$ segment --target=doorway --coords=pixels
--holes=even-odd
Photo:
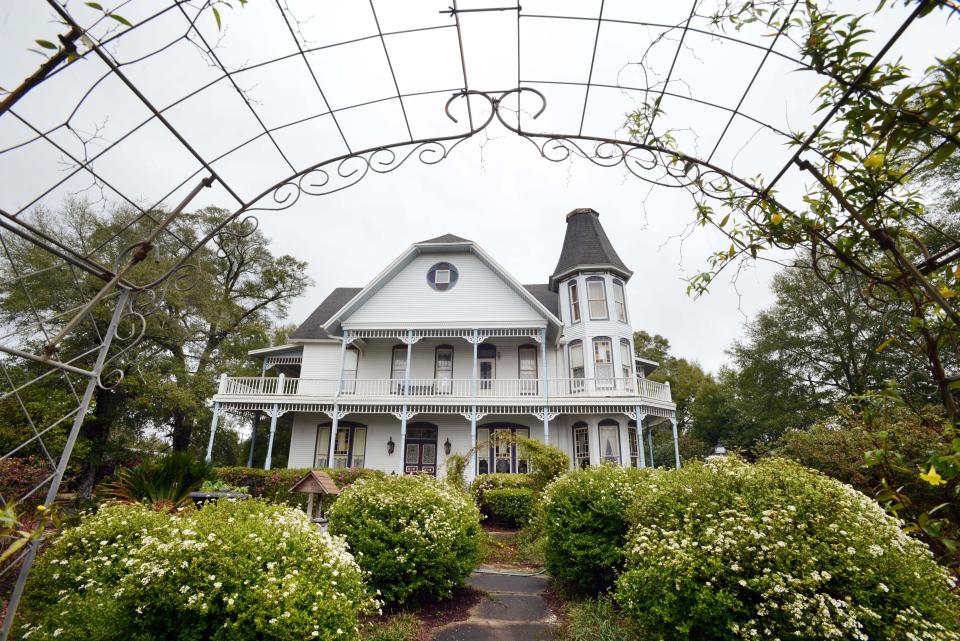
[[[427,423],[410,423],[407,428],[404,457],[404,470],[406,474],[415,474],[422,473],[436,476],[438,426]]]

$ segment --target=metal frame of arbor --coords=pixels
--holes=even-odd
[[[600,0],[597,17],[525,13],[520,4],[479,8],[440,7],[450,24],[388,32],[379,28],[366,36],[316,48],[334,51],[361,41],[381,42],[396,93],[379,100],[332,108],[307,56],[312,50],[298,37],[296,20],[283,0],[273,0],[296,49],[239,71],[300,58],[306,66],[325,111],[295,122],[268,128],[251,101],[217,54],[217,49],[195,25],[200,16],[220,4],[217,0],[173,0],[139,21],[96,39],[94,28],[112,17],[106,12],[92,24],[80,24],[64,2],[46,0],[66,30],[46,63],[0,101],[0,124],[13,122],[32,131],[32,138],[0,149],[0,157],[31,147],[52,147],[71,167],[16,211],[0,211],[0,259],[30,312],[17,326],[3,328],[0,364],[6,386],[0,399],[15,401],[30,429],[15,448],[1,455],[5,459],[28,447],[38,447],[51,473],[18,497],[2,497],[14,506],[41,492],[48,507],[54,503],[94,393],[122,383],[123,364],[136,355],[135,347],[146,329],[146,315],[168,288],[188,279],[193,255],[237,220],[255,222],[254,213],[291,208],[301,197],[330,194],[354,186],[368,175],[392,172],[412,159],[431,166],[445,160],[465,141],[496,125],[530,143],[542,158],[556,162],[579,158],[600,166],[620,168],[653,185],[687,190],[698,197],[727,202],[733,193],[773,202],[773,189],[791,168],[811,170],[804,156],[821,157],[813,143],[845,103],[858,98],[858,82],[849,84],[840,103],[825,113],[812,132],[801,139],[741,110],[768,59],[779,57],[805,68],[804,62],[776,49],[785,29],[781,27],[764,45],[719,31],[701,29],[693,23],[699,1],[692,1],[689,16],[677,25],[604,18],[604,0]],[[74,177],[84,177],[137,213],[128,226],[95,248],[73,247],[31,223],[28,212]],[[161,126],[198,165],[198,169],[149,207],[111,182],[96,164],[148,124]],[[678,58],[690,33],[698,33],[762,52],[762,59],[733,107],[669,91]],[[605,85],[594,80],[594,66],[604,24],[626,24],[653,28],[676,37],[676,48],[664,79],[649,86]],[[578,21],[596,25],[588,77],[580,83],[522,77],[520,23],[524,21]],[[193,139],[168,119],[168,110],[225,82],[232,88],[260,126],[257,133],[216,158],[203,157]],[[386,39],[391,35],[423,33],[440,29],[456,31],[461,83],[417,93],[402,94]],[[513,88],[478,88],[469,83],[462,24],[484,12],[514,12],[517,20],[517,77]],[[108,79],[118,82],[150,115],[95,152],[76,154],[58,136],[71,130],[71,121],[96,87]],[[154,56],[184,39],[201,49],[218,76],[163,108],[156,107],[127,72],[127,66]],[[715,153],[737,119],[752,123],[797,146],[791,158],[763,183],[740,176],[714,162]],[[671,148],[652,133],[659,103],[667,97],[709,108],[725,125],[706,158]],[[653,109],[646,132],[633,139],[600,138],[584,130],[592,89],[613,89],[639,93]],[[34,113],[17,104],[34,89],[71,70],[82,59],[101,69],[65,120],[49,128],[35,123]],[[289,175],[246,200],[214,167],[217,161],[264,139],[289,166]],[[274,135],[280,129],[314,118],[330,116],[348,152],[297,170]],[[385,101],[399,101],[408,137],[363,149],[353,149],[337,118],[347,110]],[[45,317],[34,302],[37,272],[28,272],[13,243],[26,243],[49,256],[49,270],[64,270],[86,304]],[[201,190],[216,184],[235,200],[233,208],[208,234],[193,243],[177,236],[170,226]],[[404,101],[424,95],[447,96],[444,112],[435,115],[465,126],[454,135],[415,139]],[[532,125],[549,107],[546,88],[560,85],[583,90],[578,129],[560,132],[537,131]],[[135,60],[116,60],[109,47],[171,16],[180,16],[184,27]],[[43,539],[37,536],[0,568],[0,578],[18,571],[0,634],[1,641],[9,634],[30,568]],[[22,394],[28,387],[60,381],[71,407],[56,419],[37,421]],[[148,258],[161,236],[180,246],[172,269],[149,282],[137,282],[135,265]],[[860,74],[865,79],[928,5],[921,0]],[[110,266],[97,261],[94,255],[110,242],[125,247]],[[80,348],[63,340],[83,327],[97,340]],[[8,372],[14,364],[30,363],[37,375],[16,381]],[[66,437],[59,453],[48,445],[55,432]],[[162,202],[183,195],[177,207],[162,212]],[[782,22],[785,26],[798,5],[794,0]],[[957,139],[948,132],[941,132],[946,144]],[[375,19],[378,14],[373,0],[368,0]],[[101,284],[90,290],[91,279]]]

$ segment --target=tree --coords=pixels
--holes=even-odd
[[[154,309],[146,316],[142,342],[117,365],[124,372],[125,381],[114,389],[98,389],[80,436],[89,452],[83,461],[82,491],[87,494],[113,461],[116,449],[147,430],[169,435],[174,450],[205,448],[198,426],[209,421],[208,399],[215,391],[215,374],[225,371],[259,373],[246,356],[246,350],[269,344],[274,326],[284,317],[290,300],[301,294],[309,284],[305,263],[288,256],[273,256],[267,239],[248,222],[232,222],[191,256],[188,267],[175,273],[156,294]],[[83,277],[53,262],[48,254],[23,241],[7,240],[12,258],[0,288],[0,322],[29,333],[34,324],[33,309],[46,318],[59,318],[61,322],[103,285],[93,276]],[[142,239],[155,222],[123,207],[99,214],[81,201],[69,201],[56,216],[44,210],[35,210],[30,219],[36,227],[81,249],[102,264],[112,264],[125,248]],[[155,244],[156,259],[139,263],[130,276],[138,282],[151,282],[178,264],[186,246],[193,245],[229,215],[227,211],[211,208],[179,216]],[[99,329],[86,322],[65,337],[60,349],[68,352],[99,343],[99,336],[112,310],[106,303],[92,310]],[[26,294],[11,271],[14,267],[35,275]],[[24,394],[43,394],[41,387],[30,386]],[[137,308],[151,307],[141,294]],[[164,216],[163,212],[150,212],[154,220]]]
[[[641,330],[634,333],[635,355],[659,363],[658,368],[652,372],[649,379],[659,382],[669,382],[672,396],[677,408],[676,413],[679,429],[684,432],[690,425],[690,408],[700,387],[709,377],[697,363],[671,355],[669,340],[659,334],[651,335],[645,331]]]

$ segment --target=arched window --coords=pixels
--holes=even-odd
[[[589,428],[586,422],[578,421],[572,425],[574,462],[576,467],[583,469],[590,466]]]
[[[612,419],[602,419],[598,425],[600,449],[599,452],[602,462],[620,464],[620,446],[619,423]]]
[[[613,389],[615,381],[612,344],[610,337],[601,336],[593,338],[594,372],[595,383],[597,389]]]
[[[520,380],[520,395],[534,395],[537,393],[538,381],[538,376],[537,347],[533,345],[523,345],[518,348],[518,376]]]
[[[530,431],[528,427],[520,424],[501,422],[484,424],[477,428],[477,474],[496,473],[528,473],[530,469],[529,456],[520,445],[516,444],[516,438],[529,438]]]
[[[630,420],[628,423],[628,437],[630,464],[631,467],[639,467],[640,458],[639,453],[639,435],[636,421]]]
[[[584,391],[584,381],[585,375],[583,345],[579,339],[570,342],[568,349],[569,353],[570,380],[570,393],[578,393]]]

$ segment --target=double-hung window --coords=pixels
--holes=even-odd
[[[351,467],[363,467],[365,462],[366,427],[362,425],[339,425],[335,437],[332,465],[328,464],[328,450],[330,443],[331,424],[327,423],[318,426],[317,435],[315,466],[320,467],[346,468]]]
[[[435,355],[435,375],[437,390],[437,394],[450,394],[452,391],[453,367],[453,347],[448,345],[441,345],[436,348]]]
[[[624,284],[618,280],[613,280],[613,289],[616,317],[618,321],[626,323],[627,319],[625,304]]]
[[[519,347],[518,352],[520,387],[520,393],[523,395],[535,395],[537,391],[538,365],[537,362],[537,348],[534,346],[527,345]]]
[[[615,381],[611,339],[606,337],[598,337],[593,339],[594,363],[594,370],[597,389],[609,389],[613,388]]]
[[[403,394],[404,390],[404,384],[406,373],[407,349],[407,345],[397,345],[392,349],[391,372],[390,378],[391,380],[391,391],[396,394]]]
[[[571,387],[571,392],[575,393],[584,391],[584,381],[585,375],[584,362],[583,343],[579,340],[574,340],[569,345],[569,356]]]
[[[576,280],[574,280],[569,283],[568,290],[570,302],[571,320],[572,323],[576,323],[580,321],[580,307],[578,291],[578,285]]]
[[[628,339],[621,339],[620,344],[620,352],[622,376],[623,380],[622,385],[623,390],[627,391],[635,388],[635,380],[633,380],[633,358],[631,344]]]
[[[592,277],[587,279],[587,295],[590,320],[604,320],[608,318],[608,311],[606,299],[604,281],[602,277]]]
[[[344,354],[344,364],[342,372],[341,389],[341,393],[346,394],[354,394],[356,391],[356,384],[359,356],[359,352],[354,348],[348,348]]]

